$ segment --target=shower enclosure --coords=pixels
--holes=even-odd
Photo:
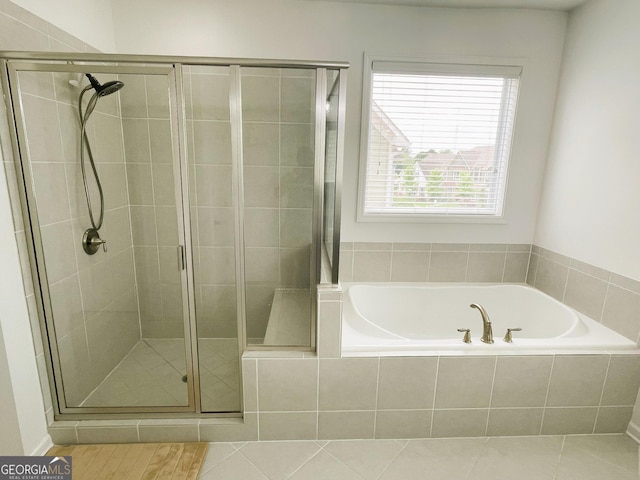
[[[3,84],[11,117],[15,162],[29,244],[31,264],[56,416],[87,414],[238,413],[242,411],[241,354],[248,349],[315,349],[316,286],[320,281],[322,259],[330,263],[328,280],[336,282],[339,239],[339,177],[347,64],[175,57],[4,53]]]

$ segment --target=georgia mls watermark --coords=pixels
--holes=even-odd
[[[5,456],[0,458],[0,480],[72,480],[72,456],[67,456],[58,457],[56,456],[31,457],[23,456]]]

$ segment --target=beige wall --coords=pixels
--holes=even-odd
[[[640,145],[637,140],[637,107],[640,103],[640,94],[634,79],[640,77],[640,61],[635,47],[640,43],[640,33],[635,22],[640,16],[640,4],[634,0],[594,0],[575,10],[570,17],[545,181],[536,234],[535,243],[543,247],[640,281],[640,264],[637,260],[640,241],[640,226],[636,209],[640,202]]]

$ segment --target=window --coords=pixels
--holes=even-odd
[[[369,65],[371,69],[370,84],[365,86],[365,137],[364,188],[360,199],[364,219],[394,216],[417,217],[436,216],[459,217],[498,217],[502,215],[510,150],[521,67],[372,61]]]

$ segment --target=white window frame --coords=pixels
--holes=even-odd
[[[385,69],[397,69],[398,73],[415,72],[461,73],[494,74],[522,77],[524,59],[483,57],[441,57],[423,58],[375,55],[364,53],[362,112],[361,128],[357,222],[393,222],[458,223],[507,224],[505,215],[509,172],[512,161],[509,157],[507,162],[499,214],[447,214],[428,212],[412,213],[396,212],[374,213],[365,213],[365,197],[372,99],[373,63],[385,65]],[[513,144],[516,134],[517,112],[515,113],[509,156],[513,150]],[[516,109],[518,104],[522,84],[520,80]]]

